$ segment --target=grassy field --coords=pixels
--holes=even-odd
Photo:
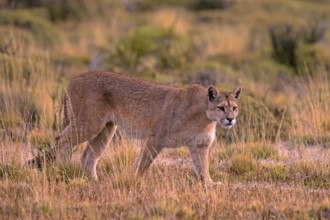
[[[330,219],[330,31],[326,29],[330,23],[328,0],[275,0],[233,1],[163,0],[152,1],[144,0],[128,1],[104,0],[91,1],[83,0],[56,0],[51,4],[46,0],[20,1],[0,1],[0,219],[287,219]],[[218,128],[216,141],[210,153],[210,172],[213,179],[225,183],[221,186],[206,188],[196,180],[187,148],[169,149],[162,152],[145,176],[137,179],[129,176],[131,166],[143,143],[123,138],[116,134],[115,141],[108,148],[98,165],[99,182],[93,182],[84,173],[79,163],[84,145],[79,146],[69,165],[50,165],[41,171],[24,165],[29,159],[53,145],[54,137],[58,134],[62,115],[62,99],[65,88],[70,79],[80,73],[95,69],[121,72],[160,83],[181,87],[196,82],[204,85],[215,84],[220,90],[231,89],[238,85],[243,87],[237,126],[228,131]]]

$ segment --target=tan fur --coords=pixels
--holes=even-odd
[[[209,174],[208,151],[215,138],[215,131],[217,122],[226,128],[232,127],[227,125],[226,117],[236,118],[237,110],[233,112],[233,106],[237,106],[240,91],[240,87],[233,92],[219,92],[212,86],[208,89],[198,85],[193,85],[186,88],[177,88],[161,85],[115,73],[97,72],[89,72],[75,78],[68,84],[65,109],[67,125],[63,130],[57,140],[57,148],[58,156],[66,162],[70,157],[69,152],[73,146],[83,142],[89,141],[82,157],[82,163],[87,172],[97,180],[96,165],[118,126],[122,133],[133,138],[144,139],[146,143],[134,165],[134,171],[139,174],[143,174],[163,148],[171,148],[183,146],[188,146],[197,177],[208,184],[213,182]],[[225,112],[219,109],[220,105],[225,107]]]

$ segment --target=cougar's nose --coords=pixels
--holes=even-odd
[[[229,117],[225,118],[231,123],[233,119],[234,118],[227,118]]]

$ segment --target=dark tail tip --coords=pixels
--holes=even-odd
[[[31,167],[39,169],[37,170],[42,170],[46,165],[47,164],[55,162],[56,157],[55,156],[55,150],[53,149],[51,149],[47,151],[39,154],[32,159],[26,162],[25,165]]]

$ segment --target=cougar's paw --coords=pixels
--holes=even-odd
[[[205,187],[210,188],[221,186],[225,185],[221,182],[208,181],[210,182],[206,182],[204,183]]]

